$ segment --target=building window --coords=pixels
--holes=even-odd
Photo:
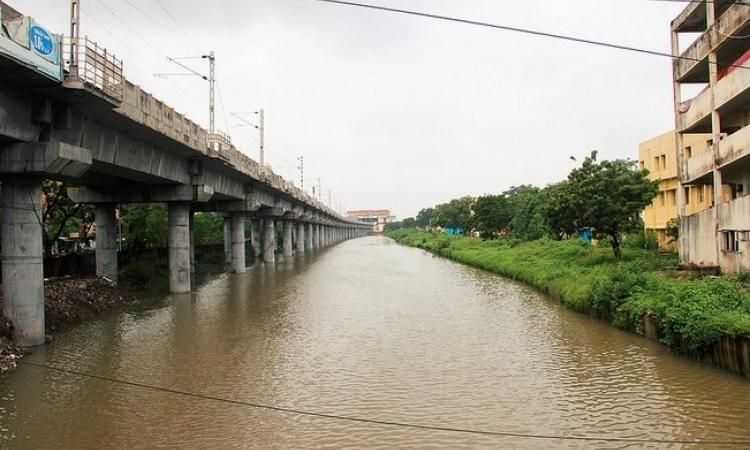
[[[691,204],[690,203],[691,192],[689,187],[685,187],[684,190],[685,200],[685,204],[687,205]]]
[[[654,159],[654,171],[658,170],[660,166],[659,162],[659,158],[657,155]]]
[[[661,155],[661,167],[662,169],[666,169],[666,155]]]
[[[744,238],[746,233],[741,232],[732,230],[733,231],[726,231],[722,232],[723,238],[723,251],[731,253],[740,253],[740,242]]]
[[[659,198],[660,204],[662,207],[665,206],[665,192],[660,192],[659,194]]]
[[[698,203],[703,203],[705,200],[705,186],[702,185],[697,188],[698,190]]]
[[[692,157],[692,150],[691,146],[687,146],[684,151],[684,156],[687,160],[688,159]]]
[[[640,169],[644,169],[645,168],[645,164],[643,160],[639,161],[639,163]]]
[[[676,189],[670,191],[671,205],[674,206],[677,204],[676,194],[677,190]]]

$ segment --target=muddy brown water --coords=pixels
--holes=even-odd
[[[525,286],[399,245],[381,236],[345,242],[331,249],[270,267],[258,264],[242,275],[217,275],[196,288],[193,295],[166,296],[150,306],[116,313],[56,335],[54,343],[25,358],[29,362],[136,384],[125,384],[23,364],[13,373],[0,379],[0,448],[364,448],[683,448],[686,444],[671,441],[705,441],[687,448],[748,448],[750,440],[750,383],[738,377],[671,354],[662,346],[568,310]],[[371,420],[390,424],[346,420],[253,407],[253,403],[328,415]],[[389,422],[453,429],[448,431],[394,425]],[[513,436],[464,433],[454,429],[488,431]],[[148,388],[139,385],[167,388],[173,392]],[[593,440],[562,439],[553,436],[585,438]],[[716,441],[739,443],[721,447]],[[618,442],[605,439],[654,441]]]

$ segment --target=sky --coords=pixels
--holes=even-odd
[[[342,209],[388,208],[400,218],[413,216],[421,209],[461,196],[498,193],[518,184],[545,185],[565,178],[574,165],[569,156],[580,159],[596,149],[603,158],[637,158],[638,143],[674,128],[670,59],[460,24],[303,0],[81,0],[81,31],[123,59],[126,77],[207,128],[208,124],[208,82],[187,76],[161,78],[154,75],[182,71],[165,58],[196,56],[215,51],[218,83],[217,128],[230,134],[237,148],[257,160],[259,133],[231,115],[265,109],[267,158],[274,170],[299,186],[298,156],[304,156],[304,188],[309,191],[320,177],[326,203],[330,189],[333,206]],[[643,0],[361,0],[365,3],[408,9],[670,52],[670,22],[686,4]],[[3,0],[57,33],[68,33],[69,2],[62,0]],[[203,59],[182,61],[201,73],[209,71]]]

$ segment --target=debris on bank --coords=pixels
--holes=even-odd
[[[45,281],[45,326],[48,333],[58,330],[67,325],[78,323],[94,318],[104,312],[133,302],[135,297],[121,290],[112,281],[102,278],[64,278]],[[13,370],[16,366],[16,361],[23,356],[23,349],[15,345],[12,340],[12,323],[0,313],[0,374]],[[2,293],[0,289],[0,307],[2,304]]]
[[[104,278],[69,278],[49,281],[45,283],[45,321],[47,333],[53,332],[68,324],[78,323],[95,317],[105,311],[133,302],[135,298],[118,288],[112,281]]]
[[[16,368],[17,363],[16,361],[23,356],[23,350],[12,342],[12,323],[3,316],[0,310],[0,374],[10,371]]]

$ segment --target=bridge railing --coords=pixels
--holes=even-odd
[[[123,98],[123,62],[105,48],[101,47],[95,42],[86,37],[79,39],[76,46],[72,46],[73,40],[69,37],[64,37],[64,57],[66,73],[65,77],[66,81],[82,82],[84,87],[95,90],[120,103]]]

